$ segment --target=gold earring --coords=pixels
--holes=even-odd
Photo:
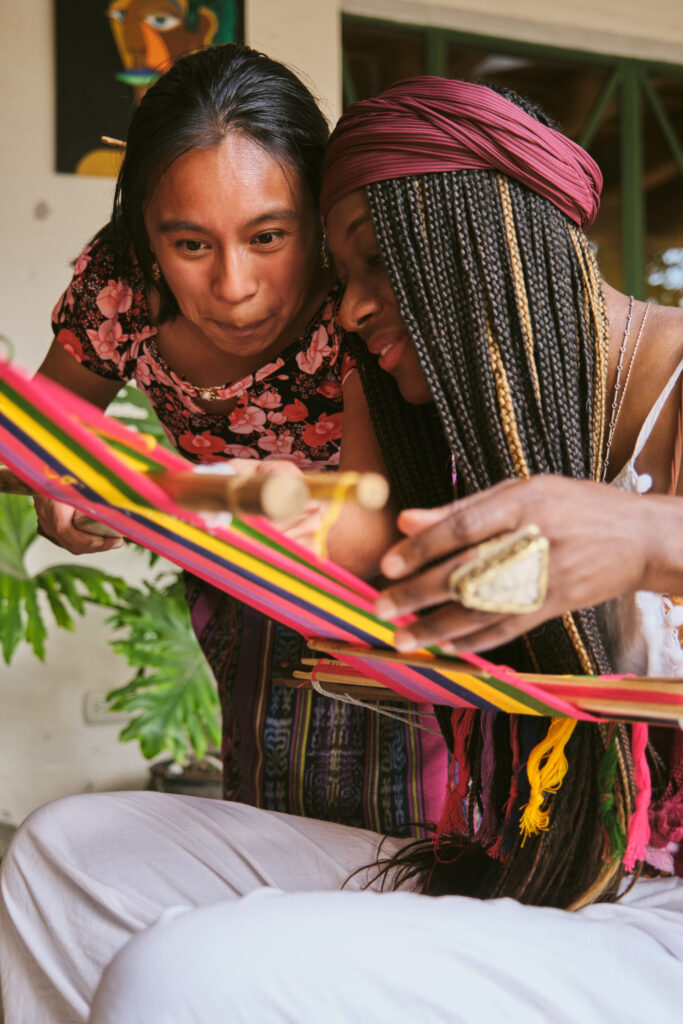
[[[155,256],[154,257],[151,270],[151,275],[153,280],[158,283],[161,279],[161,270],[158,262]]]
[[[328,253],[327,242],[326,237],[323,235],[321,243],[320,257],[321,265],[323,269],[328,269],[330,266],[330,262]]]

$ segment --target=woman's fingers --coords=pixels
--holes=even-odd
[[[38,521],[42,535],[57,545],[76,555],[101,552],[121,547],[124,539],[120,536],[106,537],[80,529],[74,521],[76,511],[72,506],[44,498],[35,498],[35,504]]]
[[[311,546],[322,521],[324,510],[328,503],[311,500],[304,507],[301,513],[288,519],[278,521],[277,525],[279,529],[292,539]]]
[[[454,603],[449,603],[405,627],[397,628],[394,638],[394,644],[397,649],[404,653],[435,644],[441,646],[448,641],[460,650],[467,651],[472,650],[470,637],[487,630],[501,622],[505,616],[488,612],[467,609]]]
[[[483,625],[481,629],[477,629],[467,634],[462,634],[456,639],[444,636],[443,642],[435,641],[446,654],[455,655],[466,653],[482,653],[506,644],[540,625],[548,616],[539,611],[525,615],[489,617],[489,621]]]
[[[407,579],[402,580],[385,588],[375,603],[375,612],[384,619],[395,619],[403,615],[416,612],[450,600],[449,579],[454,570],[472,560],[476,555],[476,549],[471,549]]]
[[[516,530],[520,524],[520,509],[514,493],[520,481],[506,481],[494,488],[435,510],[408,510],[399,516],[399,527],[412,535],[392,547],[381,560],[381,571],[389,578],[399,578],[415,572],[431,562],[473,546],[496,535]]]

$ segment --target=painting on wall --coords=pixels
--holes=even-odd
[[[117,172],[121,151],[113,146],[102,144],[101,136],[124,139],[131,114],[147,88],[182,54],[206,45],[243,40],[243,0],[78,0],[55,0],[57,101],[56,169],[61,172],[91,175],[113,175]]]

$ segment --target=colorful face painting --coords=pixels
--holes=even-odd
[[[110,176],[118,173],[121,151],[101,143],[101,135],[124,138],[132,108],[137,105],[148,88],[182,55],[206,46],[242,40],[243,0],[100,0],[55,0],[57,57],[57,170],[69,173]]]

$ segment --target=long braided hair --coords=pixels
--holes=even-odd
[[[549,473],[594,480],[601,479],[604,449],[608,324],[596,257],[584,234],[552,203],[511,178],[491,170],[466,170],[397,178],[366,186],[376,237],[402,317],[411,335],[456,467],[458,495],[469,495],[507,479]],[[465,827],[457,833],[440,831],[436,841],[416,841],[382,866],[384,884],[401,885],[409,879],[426,893],[462,893],[481,897],[510,896],[529,903],[569,907],[615,896],[621,877],[624,836],[635,796],[627,728],[578,723],[567,745],[568,771],[560,788],[548,797],[548,829],[525,841],[518,828],[521,810],[528,796],[523,769],[529,753],[548,730],[548,721],[493,713],[459,712],[457,728],[467,728],[468,740],[459,753],[471,773]],[[517,668],[557,673],[607,673],[612,668],[598,609],[585,609],[549,622],[527,635],[515,654],[506,649],[505,658]],[[380,397],[395,390],[394,382],[377,370],[374,360],[359,346],[355,348],[371,409],[382,403],[374,422],[390,473],[404,452],[402,479],[392,481],[401,504],[413,503],[423,480],[430,480],[422,505],[438,501],[432,481],[443,480],[443,441],[427,442],[418,462],[405,466],[406,425],[400,403]],[[503,89],[529,113],[549,123],[534,107]]]

